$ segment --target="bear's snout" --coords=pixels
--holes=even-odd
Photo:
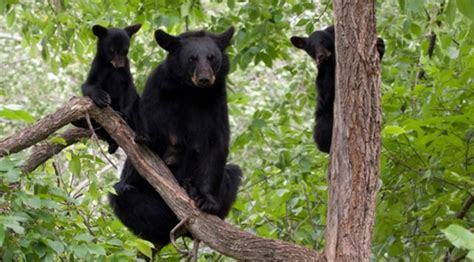
[[[193,74],[192,79],[193,84],[198,87],[203,88],[209,87],[213,85],[215,81],[215,77],[212,69],[209,65],[205,65],[203,66],[197,66]]]

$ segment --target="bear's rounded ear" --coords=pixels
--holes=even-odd
[[[95,35],[100,38],[101,37],[105,37],[103,36],[107,35],[107,28],[104,27],[99,25],[94,25],[92,28],[92,30],[94,34]]]
[[[300,37],[294,36],[290,38],[291,43],[297,48],[305,50],[307,46],[307,38],[305,37]]]
[[[226,31],[222,33],[215,36],[214,35],[214,39],[217,44],[221,50],[223,50],[227,48],[230,45],[231,41],[232,38],[235,31],[234,27],[232,26],[230,26]]]
[[[179,45],[179,38],[171,35],[167,33],[160,29],[159,29],[155,31],[155,39],[159,45],[160,46],[164,49],[169,52],[171,52],[176,49]]]
[[[136,33],[141,27],[143,25],[139,24],[134,24],[136,25],[132,25],[124,28],[127,32],[130,37]]]

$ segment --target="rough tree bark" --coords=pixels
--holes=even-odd
[[[179,219],[191,218],[185,225],[192,235],[205,243],[210,247],[225,255],[241,260],[325,261],[324,254],[290,243],[278,240],[262,238],[240,230],[215,216],[204,213],[198,210],[182,188],[177,184],[173,176],[161,159],[148,149],[135,144],[133,131],[128,127],[124,120],[110,108],[98,109],[89,98],[73,98],[54,113],[42,119],[36,123],[12,136],[0,141],[0,157],[13,152],[19,152],[46,138],[53,132],[65,125],[81,118],[87,113],[107,130],[112,137],[126,153],[139,173],[157,190]]]
[[[329,196],[328,221],[326,239],[326,255],[328,261],[370,261],[371,251],[372,232],[374,221],[375,203],[379,171],[381,115],[380,98],[380,81],[379,58],[376,48],[375,7],[373,0],[356,0],[350,1],[334,0],[336,43],[336,95],[334,107],[334,125],[329,176]]]

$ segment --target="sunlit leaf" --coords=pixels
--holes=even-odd
[[[152,252],[153,244],[147,241],[139,239],[137,239],[133,242],[135,243],[137,248],[141,253],[150,258],[152,258]]]
[[[470,250],[474,250],[474,233],[473,233],[461,226],[453,224],[454,225],[450,225],[446,228],[441,230],[446,236],[451,243],[458,248],[464,248]]]
[[[464,15],[470,19],[474,22],[474,1],[470,0],[456,0],[457,6],[459,11]]]
[[[385,126],[382,132],[383,134],[388,135],[399,135],[407,132],[406,131],[404,128],[403,128],[399,126]]]

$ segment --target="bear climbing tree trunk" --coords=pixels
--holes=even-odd
[[[376,196],[379,173],[381,117],[380,94],[380,80],[379,57],[376,47],[376,41],[375,0],[356,0],[350,1],[334,0],[336,43],[336,94],[334,106],[334,124],[329,175],[329,196],[328,219],[326,242],[326,257],[328,261],[370,261],[372,234],[375,212]]]

